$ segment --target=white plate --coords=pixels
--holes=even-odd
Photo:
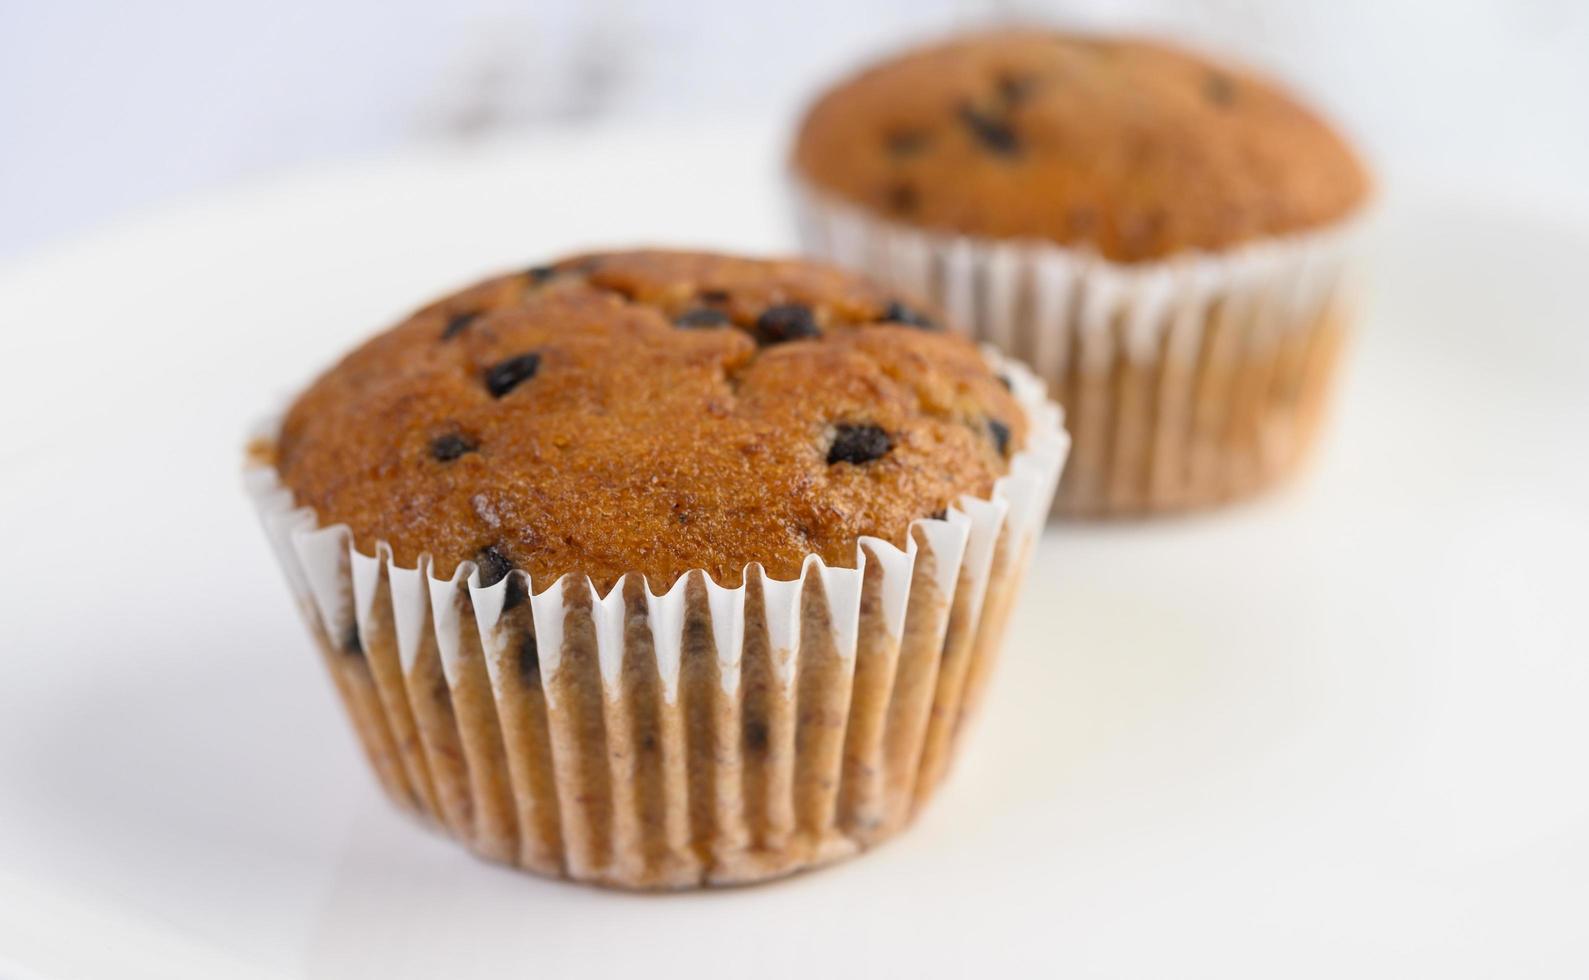
[[[1142,976],[1571,975],[1589,969],[1589,636],[1583,617],[1589,535],[1589,337],[1579,298],[1589,227],[1393,197],[1379,225],[1373,319],[1352,351],[1339,414],[1319,463],[1303,481],[1261,502],[1203,518],[1049,531],[976,737],[949,787],[909,835],[855,862],[763,889],[644,898],[549,882],[481,864],[388,810],[365,772],[238,487],[239,441],[247,420],[341,349],[441,289],[585,245],[663,242],[762,250],[790,243],[777,195],[777,142],[757,131],[587,135],[352,167],[203,200],[79,241],[1,273],[0,596],[0,964],[0,976],[83,977],[616,975],[645,968],[704,977],[997,974]]]

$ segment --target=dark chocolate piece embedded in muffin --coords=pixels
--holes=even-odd
[[[989,418],[987,422],[990,437],[996,450],[1000,456],[1006,456],[1009,451],[1011,432],[1010,427],[999,419]]]
[[[500,581],[516,568],[512,562],[495,544],[484,548],[474,557],[480,576],[482,586],[490,587]]]
[[[833,267],[797,261],[761,261],[685,253],[631,252],[574,258],[535,274],[491,279],[428,307],[356,350],[314,384],[290,409],[275,450],[282,482],[325,523],[347,523],[364,552],[384,539],[404,566],[429,552],[440,575],[470,559],[487,585],[524,570],[543,586],[565,572],[588,574],[604,589],[625,572],[642,572],[659,590],[690,569],[703,568],[723,584],[738,584],[745,564],[760,561],[777,578],[795,577],[809,552],[834,565],[854,566],[856,539],[871,534],[903,546],[909,524],[963,494],[986,496],[1025,437],[1025,417],[992,368],[969,342],[949,332],[921,329],[942,321],[936,311]],[[444,338],[448,326],[467,313],[469,323]]]
[[[489,368],[484,375],[487,388],[494,397],[500,398],[512,391],[522,383],[534,377],[539,367],[540,357],[539,352],[530,352],[503,360]]]
[[[477,445],[465,436],[459,433],[448,433],[438,437],[431,442],[430,451],[433,459],[439,462],[451,462],[466,454],[477,450]]]
[[[820,330],[810,306],[798,303],[782,303],[768,307],[757,319],[755,333],[759,342],[766,345],[786,342],[792,340],[820,336]]]
[[[928,315],[898,300],[890,301],[881,318],[886,321],[904,324],[926,329],[937,329],[937,323]]]
[[[470,326],[479,315],[477,312],[462,312],[452,316],[448,321],[442,335],[443,339],[450,339],[461,333]]]
[[[836,426],[834,438],[830,444],[827,459],[830,465],[841,462],[859,465],[882,458],[892,447],[893,441],[886,431],[878,426],[870,424],[852,424],[847,423]]]
[[[1129,262],[1160,258],[1188,249],[1217,250],[1252,240],[1326,225],[1351,214],[1367,197],[1369,179],[1353,152],[1327,124],[1269,80],[1164,44],[1141,40],[1110,41],[1043,30],[1017,29],[961,37],[897,56],[831,89],[809,110],[792,154],[795,174],[815,189],[915,226],[998,239],[1032,238],[1094,247],[1107,258]]]
[[[963,104],[958,111],[958,116],[968,131],[983,148],[998,156],[1013,157],[1020,154],[1020,141],[1008,119],[998,117],[987,113],[970,104]]]

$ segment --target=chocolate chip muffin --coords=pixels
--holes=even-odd
[[[812,251],[870,271],[886,283],[932,295],[964,326],[1034,364],[1066,407],[1077,442],[1059,505],[1073,514],[1117,514],[1179,509],[1242,496],[1270,483],[1297,463],[1313,429],[1344,322],[1342,237],[1368,200],[1369,178],[1354,151],[1327,123],[1278,85],[1242,67],[1148,40],[1016,29],[953,39],[896,57],[836,86],[816,100],[800,127],[791,160],[806,243]]]
[[[675,253],[639,252],[586,256],[480,284],[434,304],[349,355],[298,399],[282,426],[276,461],[284,483],[324,520],[348,524],[358,542],[387,541],[402,564],[427,552],[443,571],[471,558],[492,572],[522,566],[536,581],[579,572],[604,589],[630,571],[664,590],[685,571],[700,568],[724,585],[739,585],[744,564],[758,560],[774,577],[791,578],[809,553],[837,566],[853,562],[855,541],[868,534],[902,545],[910,521],[941,511],[963,493],[986,495],[1024,441],[1027,424],[1013,396],[972,346],[893,294],[827,266]]]
[[[989,361],[928,306],[827,265],[645,250],[581,256],[488,280],[431,304],[358,348],[314,383],[255,447],[251,479],[262,513],[372,763],[391,796],[489,857],[544,872],[634,888],[759,880],[848,854],[900,828],[941,776],[961,718],[975,703],[1066,448],[1055,409],[1019,365]]]

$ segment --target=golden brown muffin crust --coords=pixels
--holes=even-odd
[[[857,538],[872,534],[903,545],[909,522],[939,512],[963,493],[986,495],[1025,439],[1025,418],[1005,387],[968,340],[934,328],[936,314],[838,269],[811,263],[646,251],[585,256],[486,281],[432,304],[354,351],[312,385],[290,408],[275,449],[282,482],[326,524],[347,523],[364,553],[384,539],[404,566],[429,552],[440,574],[475,559],[489,583],[513,566],[530,571],[538,591],[562,573],[585,573],[604,589],[626,572],[642,572],[659,591],[690,569],[703,568],[722,584],[739,584],[744,565],[759,561],[773,577],[792,578],[809,552],[834,565],[853,566]]]
[[[1156,259],[1187,249],[1218,250],[1257,238],[1314,228],[1344,218],[1366,199],[1369,178],[1351,150],[1324,121],[1265,78],[1164,44],[1021,29],[958,38],[881,63],[829,91],[808,111],[793,151],[794,169],[817,188],[903,223],[985,237],[1042,239],[1094,247],[1107,258],[1126,262]]]

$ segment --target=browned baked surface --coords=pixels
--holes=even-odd
[[[352,352],[296,400],[285,420],[274,455],[282,480],[325,524],[345,522],[366,554],[385,539],[406,566],[428,551],[441,574],[472,558],[491,582],[512,566],[529,570],[539,590],[563,572],[587,573],[604,589],[625,572],[643,572],[658,591],[689,569],[704,568],[723,584],[738,584],[744,564],[759,561],[774,577],[793,577],[806,553],[852,567],[857,537],[872,534],[902,545],[910,521],[934,514],[963,493],[986,495],[1024,439],[1025,420],[1012,396],[966,339],[909,321],[935,316],[846,272],[818,264],[664,252],[587,255],[484,282],[433,304]]]
[[[1028,237],[1092,246],[1117,262],[1147,260],[1187,249],[1216,250],[1264,236],[1306,229],[1345,217],[1367,197],[1368,177],[1352,151],[1326,123],[1271,82],[1248,71],[1150,41],[1079,36],[1024,28],[958,38],[881,63],[831,90],[809,109],[792,155],[796,172],[816,187],[900,222],[992,238]]]

